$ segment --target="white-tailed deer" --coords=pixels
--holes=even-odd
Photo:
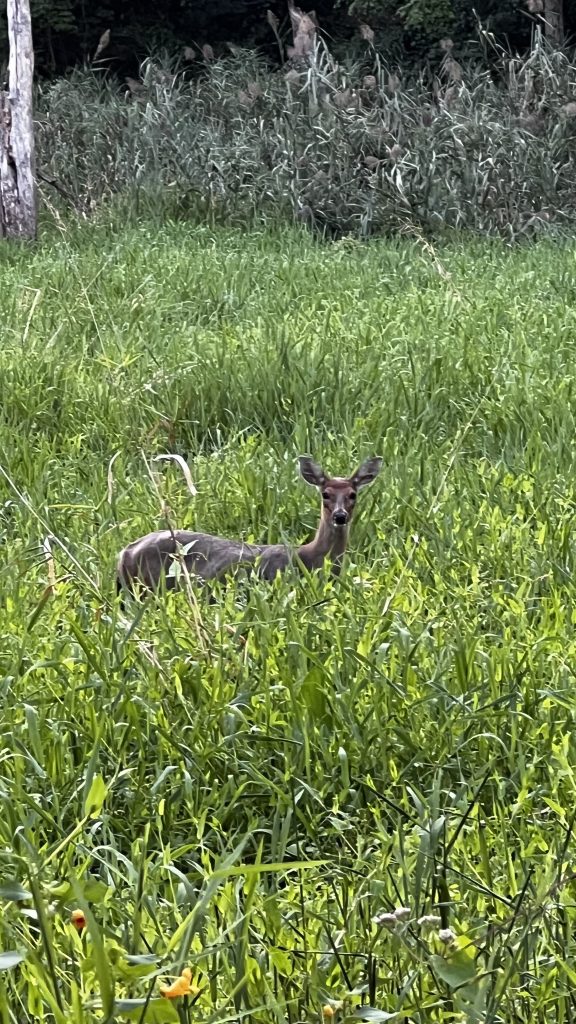
[[[319,525],[314,540],[295,548],[284,545],[257,545],[186,530],[164,530],[152,532],[130,544],[120,553],[117,565],[117,587],[119,594],[124,589],[134,592],[138,590],[155,591],[163,581],[167,589],[175,589],[180,574],[170,570],[174,561],[184,567],[183,575],[201,581],[220,578],[238,565],[253,565],[258,575],[270,580],[291,565],[302,565],[308,570],[318,569],[328,558],[332,563],[332,572],[338,575],[346,548],[358,490],[372,482],[381,469],[382,459],[378,457],[367,459],[351,477],[329,477],[308,455],[299,458],[301,476],[304,480],[321,491],[322,507]]]

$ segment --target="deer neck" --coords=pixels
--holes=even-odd
[[[327,558],[333,562],[333,573],[337,575],[340,571],[342,560],[347,547],[349,534],[349,526],[335,528],[331,522],[321,518],[316,534],[313,540],[297,549],[297,554],[307,569],[311,570],[321,567]]]

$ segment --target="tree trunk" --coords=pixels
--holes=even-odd
[[[544,10],[545,34],[546,38],[554,48],[560,48],[564,42],[563,0],[544,0]]]
[[[7,12],[9,43],[9,63],[8,90],[0,90],[0,237],[17,238],[35,238],[37,214],[36,184],[34,174],[34,135],[32,101],[34,58],[29,0],[7,0]]]

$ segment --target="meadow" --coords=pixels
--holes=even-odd
[[[575,1018],[576,944],[574,666],[576,652],[574,563],[576,360],[576,245],[543,241],[515,250],[498,241],[349,240],[323,243],[299,230],[250,230],[151,220],[134,228],[102,212],[91,225],[47,226],[37,248],[0,248],[0,654],[2,702],[0,712],[0,1022],[327,1022],[567,1022]],[[384,456],[382,475],[360,498],[346,570],[336,582],[328,574],[222,587],[212,604],[191,592],[119,611],[114,584],[114,558],[124,543],[166,522],[260,542],[307,540],[317,524],[318,498],[297,476],[297,456],[304,451],[341,475],[372,453]],[[191,991],[175,999],[159,993],[189,967]],[[186,458],[198,494],[192,497],[178,463],[153,457],[170,453]]]

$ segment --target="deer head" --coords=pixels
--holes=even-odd
[[[357,491],[371,483],[379,473],[383,460],[379,457],[373,457],[366,460],[352,476],[346,478],[328,477],[320,466],[307,456],[300,456],[299,461],[301,475],[306,482],[320,490],[322,498],[322,519],[326,526],[336,530],[346,529],[350,524],[356,503]]]

